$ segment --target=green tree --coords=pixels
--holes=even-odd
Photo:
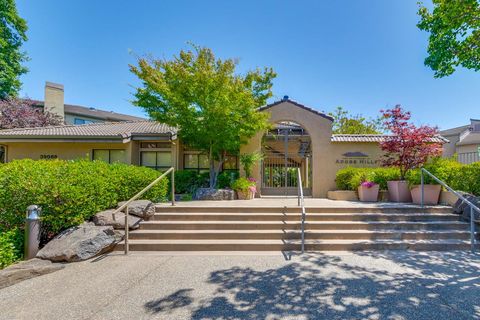
[[[381,118],[373,119],[368,119],[360,115],[353,115],[341,107],[337,107],[334,111],[328,114],[335,119],[333,125],[332,130],[334,134],[379,134],[384,132],[383,124]]]
[[[210,49],[192,45],[192,50],[182,51],[171,60],[148,59],[138,58],[138,66],[130,66],[130,70],[139,77],[144,84],[136,90],[134,104],[143,108],[153,119],[178,128],[178,136],[187,146],[204,152],[209,156],[210,166],[210,187],[214,188],[221,167],[227,154],[238,154],[240,145],[245,143],[259,131],[269,128],[268,114],[256,111],[258,107],[265,104],[267,99],[272,96],[272,81],[276,73],[271,69],[249,71],[241,75],[236,73],[237,61],[233,59],[220,60],[216,58]]]
[[[428,56],[425,60],[425,65],[429,67],[435,72],[434,77],[438,78],[450,75],[455,71],[458,66],[477,71],[480,70],[480,0],[433,0],[433,10],[431,13],[421,2],[418,13],[421,19],[417,25],[419,29],[429,32]]]
[[[25,53],[20,49],[23,42],[27,40],[26,32],[27,28],[26,21],[19,16],[15,4],[15,0],[1,0],[0,3],[0,100],[10,96],[16,96],[21,86],[20,75],[27,73],[27,68],[21,64],[28,59]]]

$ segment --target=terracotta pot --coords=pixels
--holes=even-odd
[[[359,186],[358,189],[358,193],[360,201],[365,202],[376,202],[378,201],[379,189],[379,185],[377,184],[370,188],[363,186]]]
[[[436,205],[438,204],[441,191],[441,186],[439,185],[435,185],[425,184],[424,187],[424,204],[429,205]],[[417,204],[421,204],[421,186],[419,185],[415,185],[411,190],[411,194],[413,201],[413,203]]]
[[[403,181],[389,181],[387,182],[389,195],[389,201],[394,202],[412,202],[412,199],[409,187],[407,181],[401,180]]]
[[[254,198],[254,193],[249,190],[245,191],[237,190],[237,196],[239,200],[250,200]]]

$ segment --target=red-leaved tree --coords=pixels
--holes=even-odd
[[[384,141],[380,143],[381,148],[385,153],[383,160],[383,166],[394,166],[399,167],[400,171],[401,179],[404,180],[407,172],[412,169],[420,167],[431,157],[439,156],[442,151],[442,143],[435,142],[434,138],[439,135],[437,127],[422,126],[418,127],[409,122],[411,116],[410,112],[403,110],[399,104],[395,108],[381,111],[385,120],[385,127],[392,133]]]
[[[0,100],[0,129],[22,128],[31,127],[42,127],[52,125],[60,125],[63,123],[61,118],[56,115],[47,112],[43,112],[42,108],[35,107],[34,102],[27,99],[8,98],[4,100]]]

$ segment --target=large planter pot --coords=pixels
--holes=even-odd
[[[408,184],[408,182],[406,181],[400,180],[402,181],[389,181],[387,182],[389,197],[389,201],[394,202],[412,202],[412,199],[410,191]]]
[[[441,191],[441,186],[439,185],[431,185],[428,184],[424,185],[424,204],[429,205],[436,205],[438,204]],[[421,204],[421,186],[419,185],[415,185],[411,190],[411,194],[413,201],[413,203],[417,204]]]
[[[253,192],[249,190],[245,191],[237,190],[237,196],[239,200],[250,200],[254,198],[254,194]]]
[[[373,185],[373,186],[369,188],[365,186],[359,186],[358,189],[358,193],[360,201],[365,202],[376,202],[378,201],[379,189],[379,185]]]

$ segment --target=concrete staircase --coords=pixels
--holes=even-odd
[[[157,206],[157,212],[151,220],[142,222],[139,229],[130,232],[130,251],[283,251],[300,250],[301,242],[301,218],[298,207],[289,208],[273,207],[237,207],[219,206],[213,207]],[[458,216],[451,213],[453,209],[445,207],[422,208],[401,206],[396,207],[379,208],[357,207],[307,208],[306,220],[305,247],[307,251],[343,250],[469,250],[469,224],[459,221]],[[124,250],[122,242],[115,249]]]

